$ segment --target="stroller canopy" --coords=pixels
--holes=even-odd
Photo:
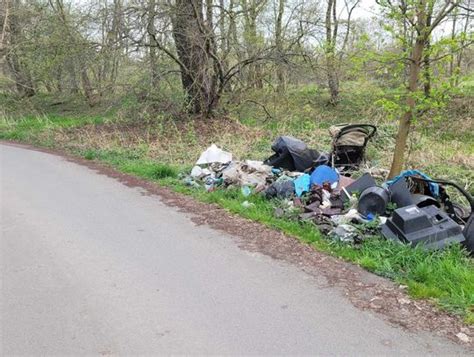
[[[357,169],[364,159],[365,149],[368,142],[375,134],[377,130],[375,126],[368,124],[343,124],[339,125],[330,126],[329,132],[333,139],[331,157],[331,163],[333,167],[342,167],[342,170]]]
[[[376,127],[371,125],[365,124],[354,124],[350,125],[343,124],[331,126],[329,130],[330,134],[334,141],[334,146],[355,146],[364,147],[369,139],[374,135],[376,131]]]

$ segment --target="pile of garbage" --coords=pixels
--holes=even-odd
[[[190,186],[203,187],[208,191],[219,189],[239,188],[244,196],[259,194],[280,204],[274,209],[277,216],[291,215],[300,219],[314,222],[321,232],[338,241],[357,243],[371,236],[380,234],[387,239],[416,246],[420,244],[427,249],[441,249],[453,243],[462,243],[470,252],[474,252],[474,199],[458,185],[447,181],[433,180],[425,174],[416,170],[405,171],[393,179],[382,182],[374,175],[374,171],[366,173],[356,179],[351,177],[364,161],[365,147],[377,130],[371,125],[360,124],[356,125],[344,125],[330,128],[333,144],[331,153],[324,153],[308,148],[303,141],[287,136],[278,137],[272,145],[273,155],[263,162],[251,160],[240,161],[234,159],[231,153],[224,151],[213,144],[201,154],[191,172],[184,180]],[[446,186],[454,186],[466,199],[471,207],[464,207],[453,202],[447,193]],[[243,206],[252,206],[246,200]]]

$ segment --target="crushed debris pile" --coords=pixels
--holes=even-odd
[[[427,249],[442,249],[451,244],[463,244],[471,254],[474,250],[473,198],[464,190],[452,182],[434,180],[418,170],[405,171],[393,179],[380,182],[381,169],[373,168],[356,179],[354,175],[364,161],[365,147],[377,131],[373,125],[355,124],[330,127],[330,132],[334,140],[331,153],[323,153],[309,148],[301,140],[287,136],[278,137],[270,148],[275,153],[263,162],[250,160],[242,161],[234,160],[232,154],[212,145],[202,153],[191,172],[184,180],[190,186],[203,187],[208,191],[219,189],[240,188],[242,195],[246,197],[257,193],[276,202],[275,215],[281,217],[286,215],[314,222],[322,233],[337,241],[355,243],[376,235],[381,235],[387,239],[414,246],[421,245]],[[446,190],[447,186],[454,186],[466,199],[470,207],[465,207],[452,201]],[[243,205],[250,208],[254,205],[246,200]]]

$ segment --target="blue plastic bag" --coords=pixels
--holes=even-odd
[[[296,195],[299,197],[305,192],[308,192],[310,189],[310,175],[306,174],[303,174],[296,179],[294,180],[295,190]]]

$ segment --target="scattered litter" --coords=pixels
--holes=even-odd
[[[400,304],[403,305],[410,304],[411,302],[411,300],[404,298],[399,298],[397,299]]]
[[[296,196],[301,197],[303,193],[308,192],[310,189],[310,175],[306,174],[303,174],[294,180],[295,190]]]
[[[289,198],[293,195],[295,191],[294,183],[292,180],[289,180],[285,181],[275,182],[268,187],[265,191],[265,194],[266,198],[277,198],[282,199]]]
[[[243,201],[241,205],[245,208],[247,208],[254,207],[255,205],[255,204],[248,201]]]
[[[194,166],[190,174],[193,178],[199,178],[201,176],[203,169],[199,166]]]
[[[242,186],[241,191],[243,195],[243,196],[248,197],[250,194],[251,196],[252,191],[250,187],[248,186]]]
[[[221,185],[222,185],[223,181],[222,178],[215,178],[210,176],[206,178],[204,184],[205,182],[205,188],[208,192],[212,191],[217,187]]]
[[[388,178],[389,170],[380,168],[374,168],[376,167],[372,168],[371,168],[364,170],[364,173],[367,173],[371,175],[372,177],[377,178],[382,180],[386,180],[387,176]]]
[[[247,160],[246,159],[245,164],[250,172],[251,170],[256,171],[257,171],[265,173],[270,174],[272,170],[272,167],[268,165],[266,165],[261,161]]]
[[[474,252],[474,199],[458,185],[450,182],[431,180],[429,176],[417,170],[405,171],[395,178],[384,182],[388,171],[377,168],[366,168],[364,174],[356,179],[351,177],[364,160],[365,147],[376,131],[375,127],[364,124],[333,126],[330,130],[333,139],[332,152],[327,155],[310,148],[301,140],[287,136],[278,137],[272,145],[273,155],[263,162],[254,160],[238,161],[232,155],[213,144],[202,153],[189,174],[182,178],[185,185],[210,191],[233,188],[239,190],[243,197],[260,194],[274,202],[274,216],[288,219],[298,219],[314,223],[320,231],[337,241],[355,244],[371,237],[381,235],[387,239],[414,246],[421,245],[428,249],[441,249],[453,243],[463,243],[468,251]],[[470,204],[470,209],[453,202],[446,191],[446,184],[458,189]],[[255,207],[254,203],[246,200],[240,204],[246,208]],[[407,304],[405,300],[399,299],[400,304]]]
[[[293,200],[289,199],[283,199],[278,202],[276,208],[275,206],[274,212],[275,216],[281,218],[293,219],[297,219],[300,212],[300,208],[295,206]]]
[[[394,210],[393,214],[382,227],[382,235],[389,239],[411,244],[414,246],[420,244],[427,249],[440,249],[450,244],[463,242],[465,239],[462,233],[462,228],[445,213],[435,206],[431,206],[420,208],[414,205]]]
[[[344,242],[355,243],[358,239],[359,234],[357,228],[351,225],[347,224],[342,224],[340,225],[339,225],[331,231],[330,236],[334,239],[338,241]]]
[[[261,191],[265,188],[267,179],[271,174],[271,168],[265,165],[256,165],[254,164],[250,165],[246,162],[242,163],[237,161],[229,164],[222,172],[222,177],[225,183],[228,185],[247,186],[256,188],[257,193]]]
[[[184,184],[187,186],[195,187],[196,188],[200,188],[201,186],[195,181],[190,177],[187,177],[183,179]]]
[[[326,183],[329,183],[329,185],[333,185],[339,181],[339,175],[336,170],[330,167],[325,165],[321,165],[316,168],[311,175],[311,183],[312,185],[316,184],[322,186]]]
[[[472,213],[471,212],[471,216],[464,227],[463,234],[465,237],[465,245],[466,249],[470,252],[474,252],[474,214]]]
[[[412,195],[409,190],[405,179],[401,179],[389,186],[390,198],[391,202],[396,205],[397,208],[400,208],[414,204],[414,201]]]
[[[356,209],[350,209],[348,212],[343,215],[336,215],[331,217],[331,220],[337,225],[354,223],[358,224],[362,223],[366,223],[369,221],[365,219],[364,219]]]
[[[309,149],[303,141],[290,136],[279,136],[274,142],[270,148],[276,153],[263,162],[267,165],[292,171],[304,172],[305,170],[310,169],[319,165],[328,163],[328,159],[327,155],[321,154],[315,150]]]
[[[321,186],[317,185],[312,185],[309,194],[306,198],[307,203],[305,207],[304,206],[306,212],[311,212],[315,215],[322,215],[329,216],[341,214],[343,208],[343,204],[338,194],[330,192]]]
[[[350,185],[354,182],[355,182],[355,180],[351,178],[346,176],[340,175],[339,177],[339,181],[338,188],[340,189],[345,188]]]
[[[462,332],[460,332],[456,334],[456,338],[457,336],[459,340],[465,343],[467,343],[471,342],[471,338],[464,333]]]
[[[383,188],[375,186],[376,187],[370,187],[364,190],[360,196],[358,203],[358,212],[367,218],[370,214],[373,215],[381,215],[385,214],[387,206],[389,202],[389,195],[388,191]]]
[[[414,195],[411,195],[413,204],[420,208],[427,207],[433,205],[439,208],[441,207],[441,203],[432,197],[427,195],[417,194],[413,194]]]
[[[430,181],[431,179],[430,177],[418,170],[407,170],[402,172],[402,173],[391,180],[387,181],[386,184],[389,187],[395,183],[399,180],[403,178],[414,177],[420,177]],[[439,186],[437,183],[429,182],[431,183],[427,183],[431,192],[431,194],[435,197],[439,197]],[[423,192],[418,192],[414,190],[411,190],[412,193],[425,193]]]
[[[191,172],[191,177],[199,179],[204,177],[212,175],[212,172],[208,169],[204,168],[204,169],[199,166],[194,166]]]
[[[376,183],[373,177],[369,174],[365,174],[344,189],[344,200],[349,200],[353,194],[360,194],[365,190],[370,187],[372,187],[376,186]]]

